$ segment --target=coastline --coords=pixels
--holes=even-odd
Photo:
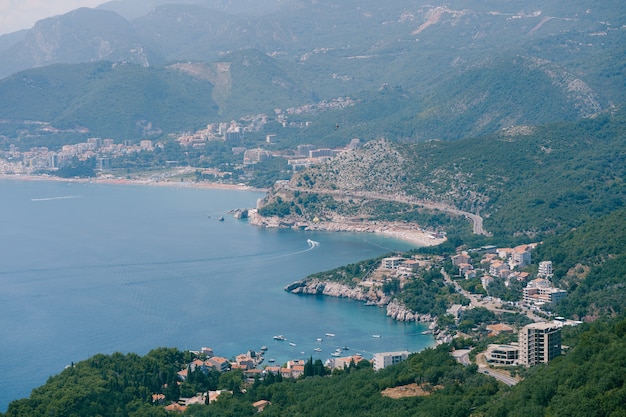
[[[373,233],[404,241],[417,247],[434,246],[445,242],[447,238],[437,238],[428,233],[406,223],[377,221],[373,222],[353,222],[338,218],[332,221],[315,223],[311,222],[288,222],[278,218],[264,218],[258,215],[256,209],[251,209],[249,215],[250,223],[257,226],[269,228],[297,228],[303,230],[310,230],[363,233]],[[121,185],[159,186],[185,188],[216,189],[262,192],[267,192],[267,189],[256,188],[243,184],[229,184],[213,182],[206,182],[157,180],[152,178],[119,178],[111,177],[89,178],[64,178],[48,175],[12,174],[0,174],[0,180],[43,181]]]
[[[289,221],[276,217],[261,217],[256,209],[251,209],[248,214],[249,222],[254,225],[269,228],[293,228],[303,230],[311,230],[341,232],[373,233],[404,241],[419,247],[434,246],[442,243],[447,240],[445,237],[441,238],[434,237],[431,233],[424,231],[413,225],[397,222],[385,222],[381,221],[369,222],[365,221],[359,222],[353,222],[338,218],[332,221],[314,222],[299,222]]]
[[[174,181],[162,180],[133,178],[129,179],[119,178],[65,178],[47,175],[11,174],[0,174],[0,180],[42,181],[59,182],[84,183],[107,184],[157,186],[161,186],[185,188],[222,189],[245,191],[250,191],[265,192],[268,190],[251,187],[243,184],[229,184],[213,182]]]

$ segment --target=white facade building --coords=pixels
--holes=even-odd
[[[374,370],[380,370],[392,365],[399,363],[407,359],[411,352],[405,351],[399,351],[397,352],[388,352],[378,353],[374,354],[373,358],[373,362]]]

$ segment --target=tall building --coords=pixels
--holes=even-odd
[[[524,365],[530,366],[551,361],[561,353],[561,328],[551,323],[532,323],[522,328],[519,334],[518,342],[519,344],[519,362]]]

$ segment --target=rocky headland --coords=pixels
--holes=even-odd
[[[302,279],[286,286],[285,291],[295,294],[322,295],[355,300],[364,302],[368,305],[378,306],[386,309],[386,315],[398,321],[433,322],[436,318],[429,314],[418,314],[411,311],[404,306],[401,302],[386,295],[382,291],[357,285],[353,287],[333,281],[325,281],[317,279]]]

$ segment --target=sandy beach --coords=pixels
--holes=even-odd
[[[436,238],[430,233],[422,230],[411,224],[379,221],[375,222],[350,222],[339,218],[330,222],[310,223],[294,225],[284,224],[281,219],[260,217],[255,210],[250,210],[250,223],[262,227],[295,227],[307,230],[341,231],[352,232],[373,233],[380,234],[416,245],[418,247],[438,245],[446,240],[445,238]],[[148,178],[141,178],[129,179],[109,177],[93,178],[64,178],[46,175],[0,174],[0,180],[43,181],[130,185],[157,186],[188,188],[220,189],[265,192],[268,190],[255,188],[242,184],[229,184],[209,182],[155,180]]]
[[[33,175],[11,174],[0,174],[0,180],[42,181],[68,182],[83,183],[110,184],[133,185],[156,186],[163,186],[184,188],[188,187],[193,188],[219,189],[240,190],[265,192],[268,190],[251,187],[243,184],[228,184],[211,182],[175,181],[146,179],[100,178],[65,178],[47,175]]]

